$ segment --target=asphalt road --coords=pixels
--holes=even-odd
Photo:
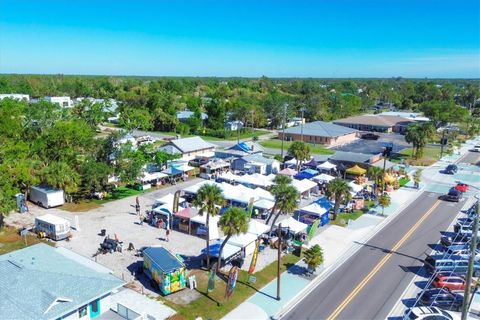
[[[357,320],[368,319],[385,319],[422,264],[426,253],[430,250],[426,244],[434,242],[440,237],[440,231],[446,230],[462,206],[462,202],[457,204],[438,201],[438,194],[424,192],[385,227],[350,258],[346,261],[286,315],[282,319],[353,319]]]
[[[469,151],[465,156],[461,158],[460,162],[465,163],[473,164],[476,165],[480,165],[480,153],[478,152],[471,152]]]

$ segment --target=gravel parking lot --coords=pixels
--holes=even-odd
[[[375,133],[381,137],[377,140],[370,140],[360,139],[356,141],[346,145],[333,148],[331,149],[333,150],[362,153],[367,154],[376,154],[381,153],[385,143],[389,142],[393,143],[393,152],[396,153],[406,148],[411,147],[405,140],[404,135],[397,134]]]

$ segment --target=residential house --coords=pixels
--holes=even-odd
[[[300,141],[302,138],[302,130],[303,132],[303,141],[308,143],[317,144],[321,144],[329,146],[337,146],[347,144],[355,141],[358,137],[358,132],[359,131],[331,123],[320,121],[314,121],[316,122],[307,123],[302,126],[297,126],[285,129],[285,140],[294,141]],[[282,139],[283,135],[283,131],[279,131],[279,139]]]
[[[47,101],[51,103],[55,103],[65,108],[69,108],[73,107],[73,102],[70,97],[66,96],[58,96],[50,97],[52,96],[48,96],[44,98]]]
[[[379,114],[380,115],[366,115],[354,116],[333,121],[335,124],[358,130],[365,131],[369,131],[391,133],[391,132],[400,133],[404,133],[406,129],[410,124],[414,123],[414,121],[400,116]]]
[[[172,140],[171,139],[168,143],[158,149],[164,151],[170,154],[177,154],[181,155],[181,160],[187,161],[195,159],[197,157],[205,158],[209,158],[214,156],[215,146],[205,141],[201,137],[195,136],[194,137],[184,138]]]
[[[28,102],[30,101],[30,96],[27,94],[19,94],[11,93],[9,94],[0,94],[0,101],[6,98],[12,99],[14,100],[23,101],[21,100]]]
[[[0,256],[0,319],[28,320],[75,319],[92,319],[102,315],[111,308],[111,295],[125,284],[122,280],[114,276],[110,270],[85,257],[79,255],[65,248],[55,248],[45,244],[39,244],[5,254]]]
[[[222,150],[215,150],[215,157],[222,159],[226,161],[232,161],[239,158],[253,154],[257,154],[262,155],[264,151],[263,147],[257,143],[252,141],[245,141],[226,148]]]
[[[194,112],[187,110],[183,110],[185,111],[181,111],[177,112],[177,119],[182,122],[183,122],[190,118],[194,115]],[[209,118],[207,114],[202,112],[201,115],[202,122]]]
[[[232,161],[232,169],[235,170],[244,171],[252,174],[257,173],[266,175],[279,173],[280,169],[280,162],[272,158],[266,158],[259,154],[252,154]]]

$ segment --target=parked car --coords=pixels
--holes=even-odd
[[[377,140],[379,139],[379,135],[372,133],[366,133],[361,135],[361,139],[372,140]]]
[[[463,302],[463,297],[461,294],[453,293],[445,289],[441,288],[431,288],[433,289],[428,289],[421,292],[417,294],[417,299],[421,305],[426,306],[438,307],[443,309],[455,311],[459,311],[461,309]]]
[[[444,200],[452,202],[459,202],[462,198],[462,193],[456,189],[455,188],[451,188],[448,192],[448,193],[440,197]]]
[[[454,313],[447,311],[441,309],[436,307],[414,307],[408,309],[405,311],[403,319],[418,320],[424,319],[433,320],[460,320],[461,318],[460,316]]]
[[[463,193],[467,192],[469,188],[469,185],[464,183],[458,183],[455,187],[455,189]]]
[[[480,152],[480,145],[476,145],[469,151],[476,152]]]
[[[449,164],[445,169],[443,172],[446,174],[452,174],[452,175],[457,173],[458,172],[458,168],[457,166],[453,164]]]
[[[442,236],[440,240],[440,243],[446,247],[448,247],[456,245],[461,245],[468,244],[470,240],[470,237],[464,234],[454,233],[450,233],[452,234]]]
[[[468,267],[469,261],[463,257],[456,255],[447,256],[443,254],[437,255],[430,255],[425,259],[425,263],[426,269],[432,273],[445,272],[454,272],[461,275],[466,274]],[[476,260],[474,262],[473,271],[475,277],[480,276],[480,261]]]
[[[435,288],[445,288],[451,291],[461,291],[465,289],[466,284],[466,280],[464,277],[448,276],[439,276],[437,275],[433,281],[432,284]],[[472,280],[471,285],[473,287],[475,287],[476,283],[477,282]]]

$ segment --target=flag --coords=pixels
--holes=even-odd
[[[211,267],[210,272],[209,270],[209,275],[208,286],[207,291],[209,292],[213,291],[215,287],[216,271],[216,263],[214,263]]]
[[[233,293],[236,286],[236,282],[238,277],[238,268],[235,266],[233,266],[230,271],[229,274],[228,282],[226,286],[225,297],[226,298],[228,299]]]
[[[252,197],[249,202],[247,210],[248,218],[250,219],[252,215],[253,211],[253,206],[254,198]]]
[[[253,274],[254,270],[255,270],[258,254],[259,252],[260,240],[257,239],[256,242],[255,250],[254,251],[251,262],[248,272],[249,274]]]
[[[310,242],[311,240],[315,234],[316,231],[319,225],[321,220],[320,219],[316,219],[310,227],[310,229],[308,233],[307,238]]]

